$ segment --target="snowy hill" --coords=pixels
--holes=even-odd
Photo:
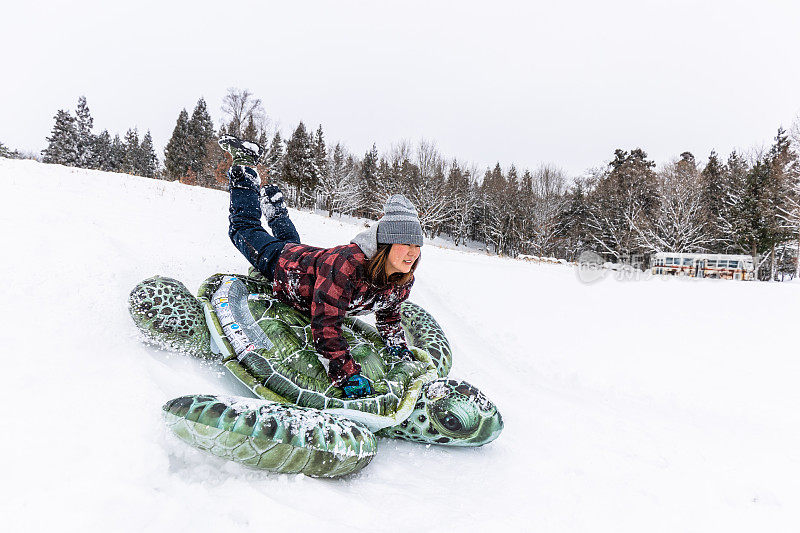
[[[244,393],[220,368],[142,346],[125,307],[128,293],[137,282],[156,273],[180,279],[193,291],[212,272],[245,272],[247,264],[227,238],[227,197],[225,193],[129,176],[0,158],[0,204],[6,295],[0,316],[5,327],[2,385],[7,408],[0,455],[5,491],[2,503],[4,531],[263,531],[320,527],[319,531],[678,531],[796,531],[800,520],[800,370],[796,332],[800,317],[800,285],[666,279],[623,282],[611,278],[583,285],[569,266],[528,263],[426,245],[411,298],[432,312],[447,333],[454,348],[453,375],[475,384],[499,406],[506,426],[499,440],[479,449],[452,449],[381,439],[377,458],[361,473],[342,481],[263,473],[204,454],[166,434],[159,407],[172,397],[193,393]],[[360,228],[351,224],[291,210],[304,242],[326,247],[347,242]]]

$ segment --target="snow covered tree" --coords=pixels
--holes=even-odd
[[[729,200],[729,183],[726,166],[719,158],[715,151],[712,151],[704,168],[700,175],[701,201],[702,217],[707,230],[714,242],[712,248],[717,249],[731,243],[730,236],[725,229],[729,227],[729,222],[726,218],[726,205]]]
[[[681,155],[681,159],[666,166],[657,176],[659,202],[656,215],[651,225],[636,226],[639,237],[639,245],[647,252],[668,252],[693,253],[709,251],[714,243],[714,238],[706,222],[703,207],[703,183],[697,170],[694,158],[690,153],[686,152]]]
[[[604,254],[616,261],[622,261],[643,251],[638,242],[640,233],[653,221],[658,207],[657,182],[653,168],[656,164],[647,159],[647,154],[639,148],[630,151],[616,150],[614,159],[609,165],[607,172],[599,177],[589,197],[587,220],[588,233],[599,253]]]
[[[241,136],[242,139],[254,142],[258,142],[259,134],[258,128],[257,128],[253,117],[251,115],[247,122],[245,127],[242,129]]]
[[[759,158],[744,176],[740,194],[735,197],[731,212],[732,212],[736,242],[744,253],[749,253],[755,258],[757,271],[760,264],[758,260],[759,255],[769,250],[771,246],[769,239],[769,226],[766,220],[767,212],[765,208],[768,202],[766,191],[769,178],[769,168],[767,163]]]
[[[329,171],[328,166],[328,156],[324,138],[323,130],[321,125],[319,125],[315,135],[313,136],[312,143],[312,150],[316,169],[318,174],[317,183],[317,189],[320,189],[320,182],[326,179]],[[322,192],[318,190],[317,192]]]
[[[465,170],[457,160],[453,160],[450,165],[445,187],[445,195],[452,199],[450,218],[445,227],[457,245],[464,242],[468,239],[472,217],[472,213],[478,201],[477,189],[474,183],[474,177],[477,173],[477,169]]]
[[[78,162],[78,134],[76,126],[76,121],[67,110],[59,110],[55,116],[55,124],[51,133],[51,136],[47,138],[48,143],[48,147],[42,151],[43,158],[43,162],[59,164],[70,166],[77,166]]]
[[[124,141],[125,151],[125,156],[123,162],[123,172],[136,175],[141,175],[144,164],[144,159],[142,155],[138,132],[135,128],[131,128],[126,133]]]
[[[451,218],[454,199],[445,194],[446,178],[445,164],[435,144],[423,139],[416,145],[414,165],[406,165],[402,174],[401,188],[398,192],[407,196],[417,208],[423,230],[430,237],[434,237]],[[386,197],[389,193],[395,191],[386,191]]]
[[[376,147],[373,143],[372,149],[367,152],[360,166],[359,187],[360,207],[357,214],[361,216],[375,217],[379,215],[382,211],[383,206],[378,189],[378,173],[379,155]]]
[[[798,190],[800,183],[800,161],[784,128],[779,128],[775,141],[767,156],[769,164],[770,178],[768,193],[768,208],[771,240],[770,261],[770,279],[776,280],[779,263],[776,254],[779,248],[783,250],[781,254],[786,255],[786,243],[792,241],[797,243],[798,235],[798,230],[796,225],[786,218],[786,213],[791,213],[793,205],[798,204]]]
[[[251,119],[253,124],[250,141],[263,142],[260,138],[262,133],[266,131],[269,121],[260,99],[255,97],[248,89],[229,88],[227,94],[223,99],[222,110],[226,118],[223,125],[227,133],[242,138]]]
[[[188,142],[189,138],[189,117],[187,112],[184,108],[180,113],[171,137],[165,149],[165,157],[164,161],[167,178],[174,180],[178,179],[185,174],[191,163],[191,155]]]
[[[0,141],[0,157],[12,159],[17,159],[21,157],[21,155],[18,151],[10,149]]]
[[[338,142],[328,155],[326,163],[327,171],[320,176],[318,190],[322,200],[322,205],[328,212],[329,217],[335,212],[349,214],[358,206],[358,185],[355,175],[354,160]]]
[[[109,164],[110,166],[110,170],[117,172],[124,172],[124,168],[126,156],[126,148],[124,144],[121,140],[118,134],[116,134],[111,144],[110,160]]]
[[[498,161],[492,171],[487,170],[481,185],[480,220],[480,228],[482,232],[482,238],[487,246],[491,245],[497,254],[502,254],[506,246],[508,235],[508,218],[503,211],[507,183]]]
[[[93,156],[94,141],[95,139],[92,132],[93,124],[93,119],[88,108],[85,96],[80,96],[76,112],[76,123],[77,143],[76,147],[77,155],[77,166],[84,168],[99,168],[94,166],[95,160]]]
[[[280,132],[276,132],[267,151],[266,157],[264,163],[268,177],[268,181],[281,185],[285,183],[282,173],[284,154],[284,143],[281,137]]]
[[[564,258],[570,260],[577,260],[582,252],[591,248],[590,240],[587,230],[588,203],[587,199],[588,189],[586,176],[576,179],[565,195],[565,205],[559,217],[564,239]]]
[[[312,141],[301,121],[287,144],[286,152],[283,162],[282,175],[287,184],[294,189],[294,200],[296,204],[305,207],[314,207],[314,196],[319,178],[312,147]]]
[[[526,190],[528,179],[523,179],[526,188],[521,188],[517,196],[522,202],[523,218],[529,222],[522,232],[522,237],[535,255],[542,256],[552,256],[556,254],[556,250],[560,240],[564,237],[563,213],[567,209],[568,199],[566,195],[567,183],[566,176],[562,170],[552,166],[543,165],[530,175],[530,191]]]
[[[187,124],[186,129],[186,141],[185,151],[188,162],[188,168],[192,169],[198,176],[203,170],[202,162],[206,156],[206,149],[208,141],[215,138],[214,125],[206,106],[205,100],[201,97],[198,101],[190,119]]]
[[[93,149],[91,167],[105,171],[110,171],[115,170],[113,165],[111,153],[112,149],[111,137],[108,131],[106,129],[94,138]]]
[[[148,130],[141,143],[140,148],[140,175],[151,178],[155,178],[158,172],[158,160],[154,148],[151,134],[149,130]]]

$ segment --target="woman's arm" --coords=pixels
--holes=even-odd
[[[401,323],[400,308],[402,300],[394,306],[381,310],[375,312],[376,320],[376,327],[381,337],[387,346],[392,346],[407,347],[405,336]]]
[[[317,274],[310,307],[312,336],[316,350],[329,361],[328,374],[336,387],[349,377],[360,372],[361,366],[355,362],[350,353],[348,344],[342,334],[341,328],[349,304],[353,295],[352,277],[356,267],[341,254],[328,254],[317,267]]]

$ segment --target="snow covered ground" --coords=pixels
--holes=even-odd
[[[378,456],[364,471],[343,481],[263,473],[199,452],[165,433],[159,409],[166,400],[188,393],[243,393],[219,368],[143,346],[126,311],[127,294],[137,282],[156,273],[180,279],[193,291],[212,272],[245,272],[247,264],[227,238],[227,194],[131,176],[0,159],[0,221],[5,302],[0,311],[5,331],[1,385],[7,407],[0,449],[3,495],[0,504],[4,531],[267,531],[318,526],[319,531],[770,531],[797,531],[800,520],[800,359],[797,346],[800,285],[669,279],[581,283],[572,267],[511,260],[427,245],[411,298],[432,312],[448,334],[454,349],[453,375],[475,384],[499,406],[507,426],[498,440],[479,449],[453,449],[382,439]],[[291,210],[301,235],[310,244],[330,246],[347,242],[360,229],[351,223]]]

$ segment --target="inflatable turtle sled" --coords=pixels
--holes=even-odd
[[[274,472],[299,473],[317,477],[335,477],[356,472],[368,464],[377,451],[376,435],[422,443],[455,446],[481,446],[497,438],[504,426],[496,406],[467,382],[446,379],[451,366],[451,349],[439,325],[424,309],[408,301],[401,304],[402,326],[415,359],[413,363],[391,356],[375,328],[354,317],[347,317],[341,329],[355,360],[361,364],[362,374],[371,381],[375,393],[362,399],[349,399],[329,380],[324,361],[314,349],[309,318],[273,297],[270,283],[251,269],[251,276],[216,274],[203,283],[197,299],[177,280],[156,276],[139,283],[130,294],[129,309],[134,321],[149,341],[170,349],[217,360],[258,398],[188,395],[171,400],[162,407],[166,424],[182,441],[221,457]]]

